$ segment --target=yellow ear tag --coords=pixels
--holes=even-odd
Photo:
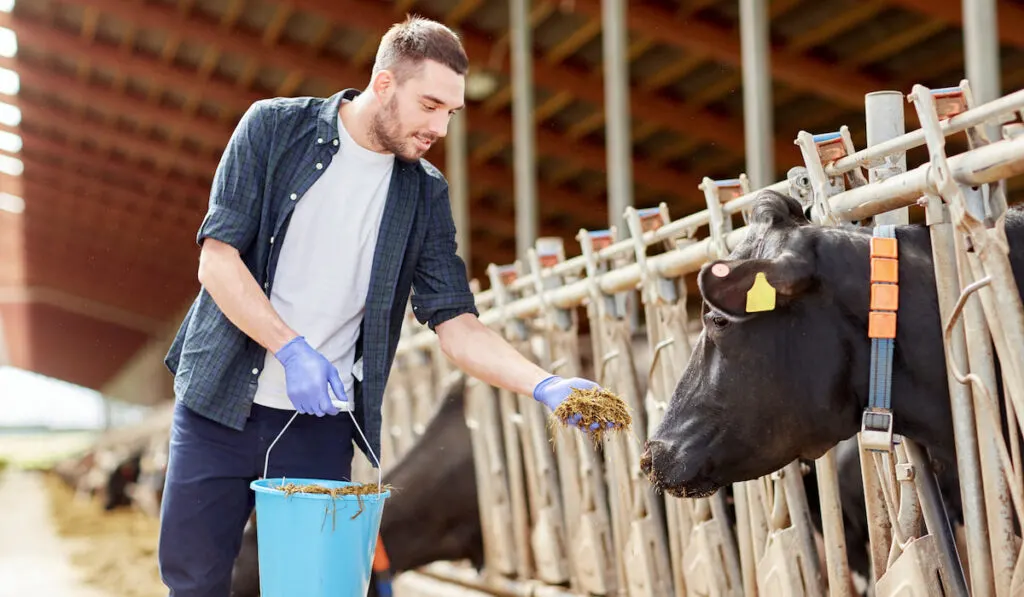
[[[747,294],[746,313],[769,311],[774,310],[776,305],[776,290],[771,286],[763,272],[757,272],[754,282]]]

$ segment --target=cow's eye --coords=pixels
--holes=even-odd
[[[714,329],[722,329],[728,325],[728,319],[722,315],[713,311],[707,312],[706,318],[713,328]]]

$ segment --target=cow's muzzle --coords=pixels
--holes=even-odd
[[[696,498],[710,496],[720,487],[703,474],[687,474],[691,471],[700,470],[693,466],[688,467],[669,443],[656,439],[646,441],[640,461],[640,469],[656,489],[680,498]]]

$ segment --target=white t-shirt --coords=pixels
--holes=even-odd
[[[353,367],[356,342],[363,317],[377,237],[396,156],[374,152],[358,145],[347,132],[339,115],[339,149],[323,173],[296,205],[281,250],[270,298],[271,304],[286,324],[305,338],[311,347],[323,354],[338,370],[349,400],[353,399]],[[268,407],[295,410],[287,394],[284,369],[273,353],[267,351],[254,402]]]

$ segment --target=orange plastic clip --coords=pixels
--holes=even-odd
[[[896,336],[896,312],[887,312],[877,311],[869,313],[869,327],[868,334],[870,338],[889,339],[894,339]]]
[[[870,238],[871,258],[878,257],[892,259],[896,259],[898,255],[897,239],[893,238],[875,237]]]
[[[896,284],[898,281],[898,261],[894,259],[872,257],[871,262],[870,282],[875,283],[885,283]]]
[[[871,285],[871,294],[870,309],[873,311],[898,311],[899,291],[898,286],[891,284],[878,284],[876,283]]]

